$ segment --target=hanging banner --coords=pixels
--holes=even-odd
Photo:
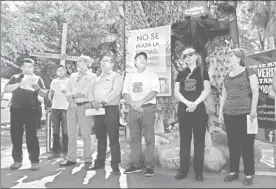
[[[160,81],[160,87],[161,91],[158,96],[171,96],[171,26],[169,25],[167,26],[163,26],[154,28],[150,28],[138,30],[133,30],[128,32],[128,41],[126,51],[126,71],[127,73],[136,71],[136,68],[134,64],[134,58],[137,53],[142,51],[146,53],[148,57],[147,64],[148,62],[147,69],[150,71],[155,72],[158,74]]]
[[[271,50],[273,51],[269,51],[256,54],[246,57],[246,66],[247,66],[254,69],[258,77],[259,81],[259,100],[257,114],[258,112],[258,118],[259,128],[272,129],[276,130],[276,120],[275,111],[276,107],[275,106],[276,96],[275,92],[272,88],[272,81],[274,72],[276,65],[276,50]]]

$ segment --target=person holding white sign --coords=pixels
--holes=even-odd
[[[11,113],[10,120],[11,129],[10,130],[12,143],[13,145],[12,152],[12,156],[14,163],[10,167],[10,169],[19,169],[22,165],[22,160],[23,156],[22,147],[23,138],[24,126],[25,125],[27,147],[29,155],[30,160],[32,165],[31,170],[39,170],[39,159],[40,151],[39,142],[37,136],[37,119],[40,118],[38,98],[38,95],[42,97],[46,97],[46,92],[43,80],[38,76],[33,73],[34,69],[34,60],[29,58],[25,58],[21,67],[22,71],[22,74],[12,76],[11,78],[5,87],[4,91],[8,93],[12,93],[12,97],[11,101],[10,112]]]
[[[79,59],[77,63],[78,73],[72,73],[69,79],[65,95],[69,104],[67,112],[67,125],[69,141],[67,161],[60,164],[61,167],[64,167],[76,165],[77,153],[77,145],[78,125],[80,128],[83,140],[84,167],[87,169],[91,166],[92,160],[91,137],[92,122],[92,118],[85,115],[85,110],[92,108],[90,103],[90,99],[91,93],[88,92],[89,85],[93,85],[96,78],[95,74],[88,71],[88,67],[92,60],[90,57],[82,55]]]
[[[60,127],[61,125],[63,140],[62,138],[63,144],[63,148],[64,158],[68,157],[67,156],[68,150],[68,144],[67,123],[67,116],[68,102],[66,99],[65,94],[67,85],[69,80],[70,79],[66,77],[66,71],[64,66],[60,65],[59,65],[57,69],[56,73],[58,77],[51,82],[50,89],[48,96],[50,100],[52,100],[51,114],[51,118],[53,131],[53,150],[52,155],[48,157],[49,161],[50,159],[59,158],[61,152],[60,147]]]
[[[128,125],[130,130],[131,166],[125,170],[125,173],[141,172],[144,166],[146,168],[145,172],[145,176],[149,177],[154,175],[154,165],[155,133],[155,129],[154,127],[155,123],[156,97],[159,92],[160,94],[160,85],[158,76],[156,73],[147,71],[147,54],[144,52],[138,52],[135,57],[135,66],[137,70],[135,73],[127,73],[124,83],[123,92],[125,99],[130,106],[129,115],[129,121]],[[142,162],[141,139],[143,135],[146,142],[146,152],[145,161],[143,166]]]
[[[230,72],[225,76],[224,83],[220,105],[220,109],[219,120],[224,121],[226,128],[230,159],[230,173],[224,179],[225,182],[230,182],[239,178],[239,167],[241,154],[243,159],[245,178],[243,182],[244,186],[249,186],[253,184],[253,175],[255,174],[254,161],[254,151],[255,133],[250,132],[250,130],[258,130],[250,127],[256,127],[257,120],[257,106],[259,95],[259,85],[256,73],[251,69],[245,67],[245,54],[239,47],[230,51],[229,58],[229,64]],[[249,115],[250,119],[246,119]]]
[[[115,63],[115,59],[114,55],[107,54],[102,57],[101,64],[102,74],[97,78],[93,86],[93,96],[92,107],[96,109],[104,108],[104,115],[93,115],[96,136],[98,140],[97,147],[97,158],[93,167],[88,169],[93,170],[101,169],[105,167],[105,163],[107,146],[107,134],[110,142],[111,160],[112,174],[120,174],[119,165],[118,165],[121,161],[121,151],[119,141],[119,119],[120,113],[119,109],[120,99],[121,94],[123,85],[123,79],[121,75],[113,71],[112,71]]]

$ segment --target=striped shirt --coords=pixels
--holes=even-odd
[[[76,94],[79,93],[83,94],[86,96],[83,98],[76,98],[73,100],[77,103],[89,101],[92,101],[89,99],[93,98],[93,94],[91,94],[90,90],[87,90],[93,85],[97,75],[88,71],[83,75],[79,75],[81,74],[79,72],[75,73],[72,73],[69,79],[65,95],[67,96],[71,96]]]

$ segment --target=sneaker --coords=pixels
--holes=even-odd
[[[37,163],[32,163],[31,168],[29,169],[34,170],[38,170],[39,168],[39,164]]]
[[[133,166],[130,167],[124,171],[125,174],[137,172],[141,172],[142,170],[142,168],[136,168]]]
[[[14,163],[10,165],[10,169],[14,170],[19,169],[22,165],[22,163],[18,162],[14,162]]]
[[[154,174],[153,169],[147,168],[146,167],[145,175],[146,177],[150,177],[154,176]]]

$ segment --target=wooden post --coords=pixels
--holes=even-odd
[[[66,55],[67,33],[67,23],[64,23],[63,26],[62,34],[61,47],[61,54],[46,53],[40,52],[32,52],[31,51],[30,56],[38,57],[47,58],[61,59],[61,60],[60,64],[64,66],[65,66],[65,60],[79,61],[78,60],[79,56],[72,56]]]
[[[61,49],[61,60],[60,64],[64,66],[65,66],[65,58],[64,56],[66,55],[66,51],[67,37],[67,23],[64,23],[63,26],[62,34]]]

